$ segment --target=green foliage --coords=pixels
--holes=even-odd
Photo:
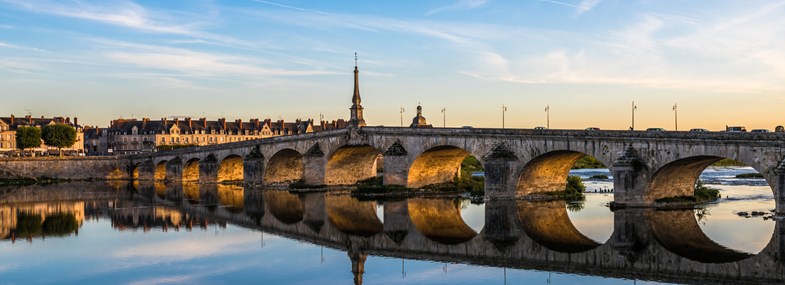
[[[746,179],[755,178],[763,178],[763,175],[759,173],[742,173],[744,174],[739,174],[734,177],[737,178]]]
[[[585,187],[580,177],[571,175],[567,177],[567,183],[564,191],[560,191],[548,192],[544,193],[544,194],[566,200],[574,201],[583,200],[585,199],[584,193],[585,191]]]
[[[709,188],[704,186],[701,180],[698,180],[694,187],[694,196],[685,196],[669,197],[661,198],[654,201],[657,203],[704,203],[713,201],[719,199],[719,190],[717,189]]]
[[[18,213],[17,218],[17,222],[15,232],[16,236],[23,237],[27,237],[40,236],[42,233],[42,219],[40,215],[29,214],[25,213]]]
[[[16,131],[16,144],[17,148],[24,150],[24,149],[31,148],[39,147],[41,144],[41,129],[36,127],[19,127]]]
[[[43,233],[48,236],[62,236],[69,235],[74,232],[78,229],[78,223],[75,216],[71,213],[58,213],[56,214],[47,216],[46,218],[41,226]]]
[[[582,182],[582,179],[578,176],[571,175],[567,177],[567,184],[565,190],[566,193],[570,196],[579,197],[583,197],[583,193],[585,192],[585,186]]]
[[[590,169],[603,168],[607,168],[604,164],[592,156],[586,155],[577,160],[574,166],[573,165],[573,169]]]
[[[175,145],[160,145],[156,146],[156,149],[159,151],[168,151],[178,149],[199,146],[195,144],[177,144]]]
[[[43,127],[42,132],[42,138],[47,146],[58,148],[59,150],[65,147],[69,147],[73,145],[76,141],[76,129],[68,125],[64,124],[51,124]]]
[[[578,212],[584,209],[585,205],[584,201],[577,201],[579,202],[575,202],[567,203],[567,209],[572,212]]]
[[[727,158],[725,159],[723,159],[712,164],[711,166],[746,166],[746,164],[742,163],[742,162]]]
[[[460,191],[464,191],[468,192],[473,196],[484,196],[484,177],[478,177],[472,176],[473,172],[483,171],[483,167],[475,157],[470,155],[463,160],[461,164],[461,170],[457,177],[454,180],[455,188]]]
[[[610,178],[606,175],[601,174],[599,175],[595,175],[591,176],[591,179],[597,179],[606,180]]]
[[[697,203],[710,202],[719,199],[719,189],[709,188],[704,186],[701,180],[698,180],[696,183],[694,188],[695,192],[695,199]]]

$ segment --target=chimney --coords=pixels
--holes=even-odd
[[[10,121],[11,125],[13,125],[15,120],[15,116],[12,114],[10,117]]]
[[[146,129],[146,126],[149,121],[149,118],[143,118],[142,121],[142,129]]]
[[[252,119],[253,124],[255,127],[255,129],[259,130],[260,128],[260,122],[258,118],[254,119]]]
[[[31,125],[33,124],[33,120],[31,115],[26,115],[26,119],[28,119],[28,123]]]
[[[78,119],[79,118],[75,117],[73,123],[75,126],[78,126]]]
[[[224,118],[219,118],[219,120],[218,120],[224,130],[226,130],[226,119]]]
[[[200,118],[201,123],[202,121],[203,128],[205,128],[206,130],[207,126],[207,123],[206,118]]]
[[[174,120],[174,125],[178,125],[179,121],[178,117],[175,117]]]
[[[161,122],[164,126],[164,127],[166,126],[168,122],[166,118],[164,116],[162,119],[161,117]]]
[[[71,123],[70,118],[71,117],[66,117],[65,122],[66,124],[70,124]]]
[[[185,120],[190,130],[192,127],[192,119],[189,117],[188,116]]]
[[[243,119],[236,119],[235,124],[236,122],[238,130],[242,130],[243,129],[242,120]]]

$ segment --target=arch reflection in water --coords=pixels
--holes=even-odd
[[[612,238],[606,243],[584,251],[576,252],[574,244],[585,244],[575,234],[567,236],[550,234],[536,223],[532,226],[525,223],[540,219],[553,220],[553,216],[564,218],[566,214],[552,213],[565,210],[563,202],[539,207],[534,202],[527,205],[520,201],[493,201],[486,205],[486,223],[481,233],[471,232],[460,217],[460,205],[445,199],[409,199],[404,201],[384,203],[385,223],[377,219],[373,202],[361,202],[345,196],[326,195],[322,193],[294,194],[287,192],[243,189],[243,205],[258,205],[254,207],[244,206],[242,212],[235,213],[218,208],[210,211],[210,205],[185,203],[176,203],[168,199],[159,199],[155,194],[151,204],[147,197],[136,193],[154,193],[142,189],[123,194],[108,187],[105,199],[119,199],[113,204],[118,206],[113,223],[118,225],[133,222],[133,213],[133,209],[166,209],[164,219],[170,228],[192,217],[203,217],[207,220],[233,224],[242,227],[274,233],[281,236],[347,251],[360,268],[366,254],[518,268],[684,283],[774,283],[783,281],[782,246],[783,226],[777,221],[777,233],[767,248],[759,254],[735,261],[731,259],[696,261],[701,256],[721,255],[726,250],[709,246],[700,247],[701,255],[692,255],[688,252],[678,252],[680,247],[690,247],[677,239],[687,234],[667,236],[669,232],[690,230],[696,233],[696,227],[662,227],[663,221],[686,220],[692,216],[665,212],[665,216],[650,209],[624,209],[615,211],[614,232]],[[43,196],[50,191],[15,192],[14,203],[29,203],[30,197]],[[83,187],[58,197],[80,200],[81,195],[95,195],[96,191],[85,192]],[[449,234],[437,234],[435,226],[423,227],[423,221],[434,222]],[[360,215],[367,224],[342,221],[348,216]],[[324,221],[317,231],[308,225],[319,220]],[[356,207],[359,212],[345,211],[339,205]],[[560,242],[549,242],[544,239],[549,235]],[[441,216],[432,209],[442,209],[446,216]],[[291,216],[288,223],[281,222],[285,216]],[[463,240],[455,239],[463,233]],[[446,244],[439,236],[450,242]]]
[[[330,222],[341,231],[348,234],[360,236],[371,236],[382,231],[383,226],[381,221],[378,219],[376,211],[376,203],[371,201],[360,201],[352,197],[343,195],[339,196],[335,195],[328,195],[325,197],[326,211]]]
[[[460,213],[461,209],[459,200],[413,198],[408,200],[408,211],[412,222],[418,231],[430,239],[445,244],[456,244],[468,241],[475,237],[477,233],[463,221]]]
[[[572,223],[567,213],[566,202],[562,201],[534,202],[526,201],[518,201],[518,216],[523,226],[525,233],[534,240],[550,249],[561,252],[574,253],[581,252],[593,249],[597,247],[601,244],[587,237],[578,231]]]

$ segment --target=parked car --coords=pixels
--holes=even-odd
[[[767,133],[770,131],[766,129],[754,129],[750,131],[752,132],[750,133]]]
[[[591,131],[599,131],[600,129],[601,128],[593,127],[589,127],[584,130]]]
[[[546,130],[547,128],[540,126],[538,126],[533,129],[535,130]]]
[[[663,132],[666,130],[662,128],[647,128],[646,131],[649,132]]]
[[[694,129],[690,129],[689,132],[709,132],[709,130],[702,128],[692,128]]]
[[[726,132],[747,132],[746,128],[743,126],[726,126]]]

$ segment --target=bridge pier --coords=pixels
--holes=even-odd
[[[773,170],[776,176],[777,182],[774,195],[776,207],[775,212],[779,215],[785,215],[785,159]]]
[[[243,193],[244,196],[243,201],[244,212],[258,224],[260,223],[262,218],[264,215],[264,202],[262,189],[257,189],[248,186],[244,186]]]
[[[484,178],[484,184],[485,196],[492,199],[501,198],[515,198],[516,186],[515,171],[518,164],[517,158],[513,159],[507,158],[490,158],[485,161],[484,168],[485,177]]]
[[[646,199],[646,190],[648,179],[645,165],[638,155],[637,151],[630,146],[628,146],[622,155],[614,161],[613,166],[614,200],[613,204],[620,205],[638,207],[650,204]]]
[[[518,215],[517,205],[515,200],[509,199],[492,200],[485,205],[485,225],[483,229],[483,233],[486,240],[490,241],[495,247],[501,251],[506,248],[515,244],[521,236],[522,229]]]
[[[307,193],[302,196],[302,201],[304,206],[303,221],[308,227],[316,233],[320,233],[321,229],[325,222],[327,215],[325,199],[324,193]]]
[[[303,160],[303,183],[310,185],[325,185],[325,179],[326,161],[323,155],[322,156],[304,155]]]
[[[609,242],[616,251],[627,258],[630,263],[635,263],[633,259],[637,258],[649,245],[651,237],[646,215],[645,214],[646,209],[638,208],[632,209],[622,209],[614,211],[614,229]]]
[[[136,168],[136,172],[137,176],[135,178],[132,172],[130,176],[135,179],[141,181],[149,181],[154,180],[155,165],[151,159],[146,159],[140,163]],[[134,172],[133,168],[131,171]]]
[[[171,183],[166,185],[165,192],[165,199],[169,201],[172,201],[178,203],[182,202],[183,196],[183,187],[181,183]]]
[[[220,165],[216,158],[212,154],[199,161],[199,183],[217,183],[218,170]]]
[[[249,184],[263,184],[264,170],[264,159],[261,157],[252,157],[248,156],[243,159],[243,177],[244,183]]]
[[[383,217],[384,215],[383,231],[388,237],[397,243],[400,244],[407,235],[412,227],[410,220],[407,200],[402,201],[395,201],[385,202],[383,208],[384,212]]]
[[[405,152],[392,152],[388,150],[388,151],[384,153],[383,166],[384,171],[383,174],[383,185],[392,185],[407,186],[408,176],[408,168],[410,161]]]
[[[179,182],[183,180],[183,160],[179,157],[175,157],[173,160],[167,161],[165,166],[166,172],[165,179],[166,181]]]

